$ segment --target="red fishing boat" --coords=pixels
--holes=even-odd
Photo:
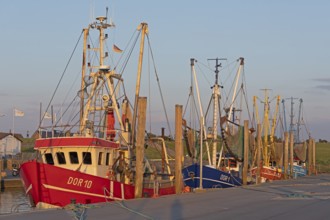
[[[145,22],[139,25],[135,42],[140,38],[140,44],[135,94],[133,105],[129,100],[129,96],[124,88],[123,71],[117,72],[119,68],[115,64],[112,68],[106,63],[116,55],[110,56],[110,52],[106,52],[107,46],[106,42],[108,38],[107,29],[114,28],[114,24],[108,21],[107,17],[97,17],[96,21],[83,30],[82,34],[84,39],[83,48],[83,57],[81,73],[81,81],[78,87],[79,92],[73,98],[72,105],[61,106],[61,111],[65,107],[65,113],[70,112],[69,117],[62,113],[60,119],[56,121],[51,102],[41,118],[34,149],[38,152],[36,159],[22,164],[20,174],[26,193],[30,198],[32,205],[39,207],[63,207],[71,203],[87,204],[119,200],[132,199],[136,197],[135,181],[136,177],[135,157],[137,134],[140,128],[136,126],[139,114],[138,108],[140,93],[140,82],[145,35],[148,37],[148,26]],[[169,168],[159,172],[156,163],[150,163],[146,158],[143,162],[143,178],[142,197],[148,197],[166,195],[175,193],[172,175]],[[148,146],[155,145],[163,147],[162,153],[166,152],[163,138],[150,138],[146,135]],[[125,53],[113,44],[113,52],[121,55]],[[91,35],[96,30],[97,43],[91,43]],[[43,126],[43,122],[48,118],[52,121],[50,126]],[[130,55],[134,50],[128,50]],[[95,62],[88,62],[89,58]],[[126,59],[124,65],[128,64]],[[51,114],[46,113],[51,110]],[[67,123],[63,123],[64,119]],[[163,155],[163,159],[167,157]]]
[[[278,164],[275,158],[275,150],[276,152],[275,146],[276,144],[274,140],[277,118],[280,100],[280,96],[277,96],[276,99],[275,111],[272,117],[272,124],[270,127],[269,121],[270,107],[270,103],[268,95],[268,89],[263,89],[265,93],[264,101],[262,102],[264,105],[264,116],[262,126],[262,131],[263,141],[261,142],[262,160],[259,166],[260,172],[261,181],[265,182],[275,180],[279,180],[283,178],[282,170],[277,166],[272,166],[273,162]],[[259,119],[257,103],[257,98],[258,97],[254,96],[253,101],[258,125],[259,123]],[[253,167],[251,170],[251,174],[256,180],[258,177],[258,167]],[[280,142],[279,145],[283,145]]]
[[[283,177],[282,170],[278,168],[269,166],[262,166],[260,170],[260,177],[263,178],[263,181],[277,180],[281,180]],[[255,167],[251,169],[251,175],[255,177],[256,175],[257,177],[257,167]]]

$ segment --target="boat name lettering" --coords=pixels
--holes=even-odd
[[[81,178],[79,178],[69,177],[67,183],[69,185],[79,186],[82,187],[87,188],[91,188],[92,186],[92,181],[90,180],[85,180]]]
[[[230,181],[230,177],[222,174],[220,176],[220,180],[223,181],[229,182]]]

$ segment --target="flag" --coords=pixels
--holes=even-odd
[[[47,119],[51,119],[51,115],[47,112],[44,113],[44,118]]]
[[[123,52],[122,51],[121,49],[114,44],[113,47],[113,51],[119,53]]]
[[[14,109],[14,115],[17,117],[23,117],[24,116],[24,112],[17,109]]]

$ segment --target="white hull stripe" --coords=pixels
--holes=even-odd
[[[44,184],[42,185],[46,188],[60,191],[73,193],[85,195],[97,197],[108,199],[123,200],[120,198],[116,198],[112,196],[101,195],[99,194],[91,193],[80,191],[73,190],[67,189],[60,187],[58,187],[46,184]]]
[[[29,192],[32,188],[32,184],[30,184],[28,188],[27,188],[25,193],[28,194]]]
[[[208,181],[218,183],[231,186],[236,186],[236,185],[226,182],[221,181],[208,178],[204,178],[203,176],[202,180],[205,181],[203,180]],[[185,179],[183,180],[185,181],[192,180],[190,177]],[[201,179],[198,177],[194,177],[194,179]]]

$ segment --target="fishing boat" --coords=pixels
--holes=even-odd
[[[106,63],[117,54],[122,56],[123,50],[113,44],[111,57],[107,41],[109,37],[107,30],[114,28],[114,24],[108,21],[107,16],[100,16],[83,31],[83,54],[81,74],[81,83],[72,102],[64,112],[71,112],[67,118],[62,114],[60,120],[55,121],[52,105],[49,105],[42,115],[34,148],[38,154],[37,158],[22,164],[20,174],[26,194],[30,197],[32,205],[40,208],[63,207],[71,203],[87,204],[130,199],[138,197],[152,197],[166,195],[175,193],[172,174],[168,168],[159,173],[157,165],[152,163],[146,158],[142,159],[142,166],[137,169],[137,150],[139,145],[157,146],[164,147],[164,138],[152,136],[146,132],[143,116],[147,110],[138,108],[141,102],[140,88],[142,64],[145,40],[148,36],[148,23],[141,23],[138,27],[135,43],[140,38],[140,43],[136,84],[132,103],[124,88],[123,71],[126,67],[125,65],[120,71],[116,65],[112,67]],[[137,183],[138,173],[143,173],[141,177],[143,181],[141,189],[137,189]],[[47,118],[51,118],[52,124],[48,127],[41,123]],[[93,43],[92,36],[97,36],[97,43]],[[129,49],[129,55],[134,49]],[[68,123],[63,123],[66,118]],[[51,108],[51,114],[47,113]],[[129,75],[130,79],[135,78]],[[167,160],[167,155],[163,156]]]
[[[207,112],[204,116],[196,74],[194,65],[196,61],[195,59],[191,59],[191,70],[197,97],[200,118],[199,122],[200,126],[199,130],[191,128],[184,120],[184,132],[186,141],[187,151],[192,159],[192,163],[186,166],[182,169],[184,184],[192,188],[225,188],[243,185],[239,173],[239,165],[241,165],[242,159],[242,154],[239,158],[230,148],[234,146],[229,143],[229,136],[238,142],[238,152],[242,153],[243,140],[242,129],[238,129],[241,133],[236,130],[236,135],[229,135],[233,130],[229,125],[235,125],[240,128],[243,128],[236,124],[231,118],[234,111],[234,100],[231,100],[230,108],[226,108],[226,114],[221,117],[220,100],[219,69],[221,66],[219,58],[216,58],[215,73],[215,82],[212,87],[212,95],[208,106],[213,108],[208,108]],[[233,93],[233,97],[237,97],[236,90],[237,89],[239,76],[244,64],[244,58],[239,58],[239,67],[236,75],[236,79]],[[212,116],[212,126],[207,130],[205,120],[209,112]],[[204,160],[204,152],[207,152],[208,164]],[[193,95],[193,90],[191,85],[190,92],[190,99]],[[224,156],[224,150],[228,150],[228,155]],[[219,143],[222,143],[222,149],[219,148]],[[206,147],[206,151],[202,150],[204,145]],[[210,153],[210,148],[212,145],[212,153]],[[222,130],[218,133],[219,128]],[[225,123],[227,127],[224,126]]]
[[[261,165],[260,171],[260,175],[262,179],[262,182],[266,182],[276,180],[281,180],[283,177],[282,173],[282,169],[278,168],[275,166],[267,166]],[[255,177],[257,176],[257,167],[255,167],[251,169],[251,174],[254,178]]]
[[[275,111],[273,115],[272,122],[271,126],[269,122],[270,106],[270,101],[268,95],[268,89],[263,89],[265,93],[264,99],[262,102],[264,105],[264,116],[262,126],[262,131],[263,140],[261,144],[262,155],[262,159],[261,163],[256,166],[252,167],[251,171],[251,175],[255,178],[257,178],[258,167],[259,165],[260,171],[261,182],[266,182],[275,180],[279,180],[283,178],[282,170],[279,166],[279,160],[281,159],[276,158],[275,153],[276,149],[283,149],[283,142],[276,143],[274,139],[275,131],[277,120],[278,111],[280,100],[280,96],[277,96],[276,99]],[[255,114],[255,118],[257,119],[257,123],[260,124],[257,103],[257,96],[254,96],[253,99]]]
[[[302,177],[307,175],[307,171],[305,163],[298,161],[300,160],[295,160],[293,163],[293,176],[294,178],[298,177]],[[288,170],[288,174],[291,175],[290,170],[289,168]]]
[[[290,115],[289,113],[290,120],[289,129],[287,128],[286,117],[286,109],[285,100],[287,99],[282,99],[283,112],[284,126],[285,131],[292,132],[293,134],[293,148],[294,152],[293,165],[293,176],[298,177],[305,176],[307,173],[306,165],[307,155],[307,148],[308,142],[300,140],[302,135],[301,128],[304,124],[303,117],[303,99],[299,97],[299,105],[297,118],[295,118],[295,113],[294,106],[295,102],[294,100],[298,99],[298,98],[291,97],[289,98],[290,102]],[[308,132],[305,125],[305,134],[308,134],[308,139],[311,132]],[[291,169],[290,168],[291,164],[289,164],[288,173],[290,175]]]

